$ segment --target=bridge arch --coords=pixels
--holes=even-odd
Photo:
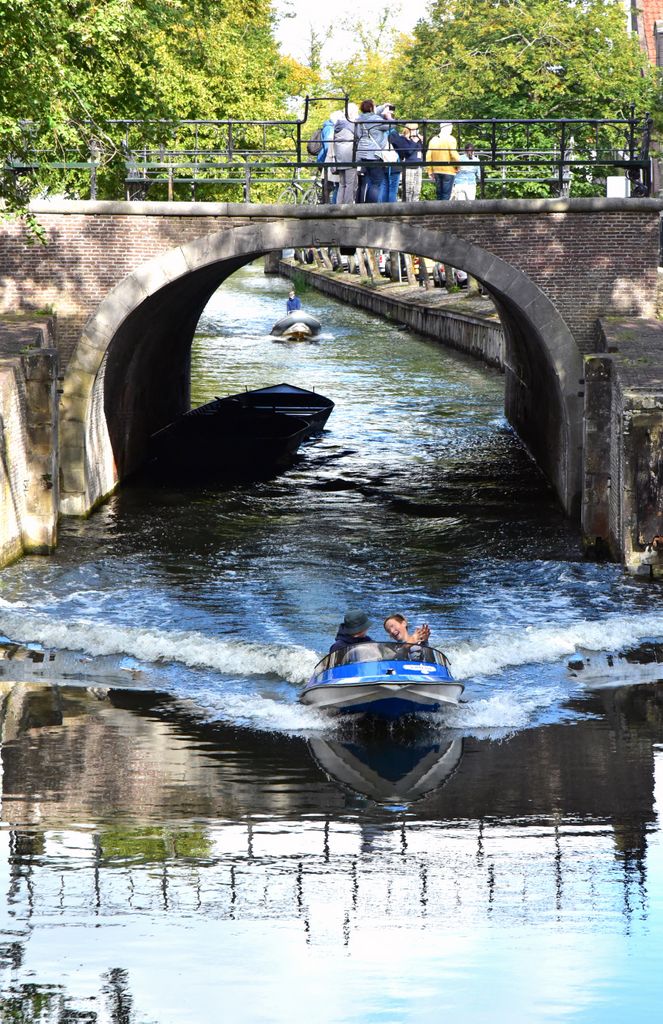
[[[106,296],[85,326],[65,375],[61,408],[62,512],[84,516],[143,460],[149,435],[188,408],[190,348],[198,320],[211,294],[224,280],[242,266],[271,251],[290,247],[343,246],[381,248],[413,253],[461,268],[480,282],[493,297],[503,325],[506,344],[505,412],[556,489],[568,513],[577,515],[581,486],[582,401],[578,386],[583,374],[582,355],[567,325],[550,299],[525,273],[494,254],[452,232],[377,217],[337,220],[320,216],[302,220],[288,217],[208,234],[158,256],[129,274]]]

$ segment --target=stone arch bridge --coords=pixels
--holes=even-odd
[[[505,412],[553,484],[568,514],[578,515],[582,490],[584,355],[600,348],[599,318],[654,316],[661,204],[652,200],[576,199],[308,207],[199,203],[48,201],[32,206],[49,244],[35,243],[20,223],[0,221],[0,312],[52,308],[57,315],[57,340],[63,377],[60,416],[61,512],[84,516],[143,460],[149,435],[189,407],[190,348],[198,319],[211,294],[230,274],[263,254],[288,247],[341,245],[383,248],[418,254],[462,268],[484,285],[494,300],[503,326],[506,345]]]

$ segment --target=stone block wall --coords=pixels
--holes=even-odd
[[[663,363],[663,323],[630,319],[605,321],[600,324],[601,343],[606,352],[586,358],[583,531],[589,544],[604,549],[634,572],[663,576],[663,554],[647,551],[652,539],[663,532]]]
[[[51,322],[24,321],[17,317],[10,322],[0,320],[0,567],[27,553],[50,553],[56,546],[59,496],[57,427],[58,421],[57,358]]]

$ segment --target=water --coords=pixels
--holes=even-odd
[[[0,576],[0,633],[59,653],[48,672],[63,685],[51,686],[26,665],[21,683],[0,682],[3,748],[0,835],[0,1019],[41,1022],[320,1021],[547,1020],[602,1021],[647,1014],[663,994],[660,970],[663,864],[660,824],[663,724],[658,668],[608,664],[602,655],[663,638],[660,587],[626,578],[619,567],[584,562],[579,537],[501,415],[503,380],[498,374],[413,335],[312,293],[304,301],[326,328],[318,344],[277,343],[267,333],[283,309],[288,283],[264,276],[258,264],[235,275],[214,297],[201,322],[193,360],[194,402],[283,380],[327,394],[338,403],[322,437],[306,445],[293,468],[275,479],[219,489],[140,485],[124,490],[86,522],[66,521],[55,557],[23,559]],[[328,645],[347,606],[366,608],[380,640],[385,615],[402,610],[413,624],[426,620],[465,687],[465,703],[433,721],[380,734],[333,721],[297,703],[298,689]],[[568,659],[577,650],[593,652],[584,676],[567,670]]]

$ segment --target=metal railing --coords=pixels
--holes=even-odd
[[[289,120],[153,120],[119,119],[73,125],[67,141],[50,147],[36,124],[24,121],[20,154],[6,163],[5,174],[32,177],[42,194],[57,192],[92,198],[165,199],[224,199],[243,202],[315,202],[329,199],[332,168],[362,167],[356,160],[348,163],[319,162],[307,152],[307,143],[325,118],[310,113],[315,103],[334,104],[348,112],[348,97],[305,97],[303,117]],[[480,162],[479,196],[488,198],[524,195],[605,195],[605,178],[613,173],[628,177],[631,196],[648,196],[651,191],[651,116],[637,117],[632,107],[629,117],[606,119],[478,119],[454,121],[454,132],[459,152],[470,141]],[[397,130],[411,121],[420,124],[424,153],[439,128],[440,120],[409,115],[392,121]],[[432,172],[445,172],[446,165],[427,162],[419,165]]]

